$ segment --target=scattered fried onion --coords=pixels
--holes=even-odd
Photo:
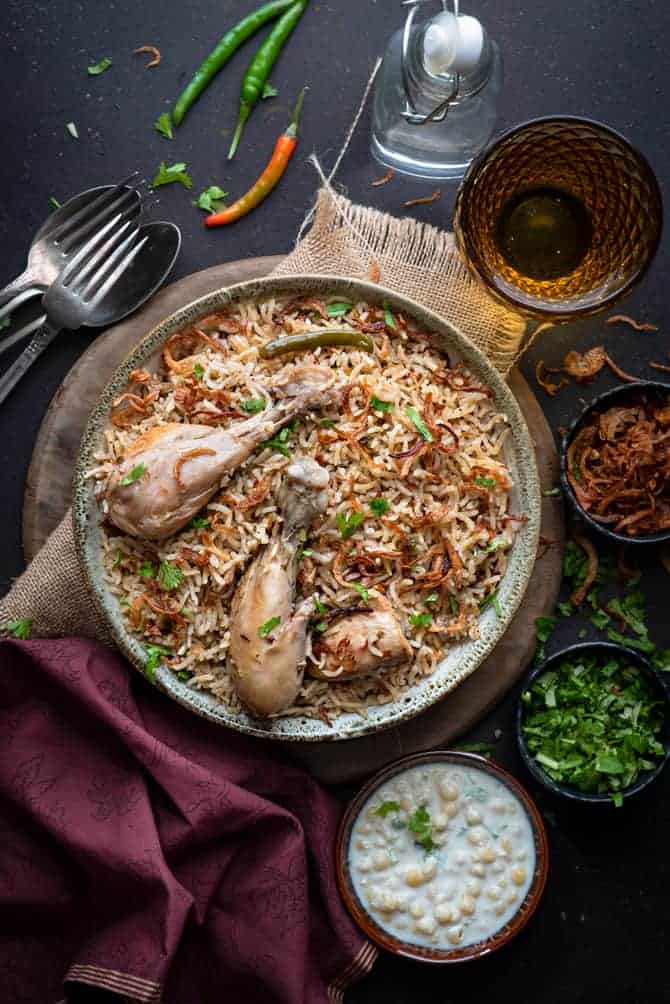
[[[323,301],[314,297],[301,296],[290,300],[280,309],[276,315],[277,322],[281,324],[290,313],[299,312],[317,313],[322,319],[326,320],[328,316],[325,304]]]
[[[626,545],[621,544],[617,553],[617,569],[621,578],[625,580],[633,579],[639,575],[639,569],[633,568],[626,563],[626,554],[625,549]]]
[[[607,357],[603,346],[597,346],[584,353],[580,353],[574,350],[567,353],[563,361],[563,371],[573,377],[579,382],[589,381],[595,377],[602,369],[606,362]]]
[[[641,323],[627,315],[619,314],[612,316],[606,320],[606,325],[612,325],[618,323],[623,323],[628,325],[636,331],[657,331],[659,326],[649,323]]]
[[[173,476],[179,488],[183,489],[186,487],[181,480],[181,468],[185,462],[199,456],[216,456],[216,450],[209,448],[196,448],[185,452],[175,459],[173,469]]]
[[[543,360],[539,360],[536,365],[535,372],[536,382],[552,397],[565,386],[569,386],[569,382],[565,379],[561,379],[559,383],[551,383],[542,373],[547,369]]]
[[[403,208],[408,208],[419,205],[430,204],[437,201],[441,198],[441,190],[437,189],[429,196],[427,196],[411,199],[403,203]]]
[[[650,367],[660,371],[666,372],[670,372],[670,365],[653,362],[649,363]]]
[[[168,369],[179,374],[191,373],[193,369],[193,364],[189,355],[179,359],[175,359],[174,354],[175,347],[182,343],[192,344],[194,340],[201,341],[218,351],[224,350],[222,343],[212,338],[199,328],[194,328],[187,331],[180,331],[168,338],[163,349],[163,358]]]
[[[638,382],[639,378],[628,373],[620,368],[612,359],[609,355],[606,355],[606,362],[610,369],[622,380],[628,382]]]
[[[244,501],[233,500],[235,507],[240,511],[247,511],[256,507],[265,501],[271,490],[272,480],[272,475],[269,475],[257,481]]]
[[[598,574],[599,564],[597,552],[592,543],[586,536],[581,533],[577,532],[573,535],[574,542],[586,553],[588,560],[587,574],[582,584],[574,591],[570,597],[571,604],[575,607],[579,607],[586,597],[587,594],[595,582]]]
[[[371,181],[371,187],[380,187],[390,182],[395,176],[396,172],[394,168],[389,168],[386,174],[382,177],[378,179]]]
[[[151,54],[154,58],[146,64],[145,68],[150,68],[157,67],[161,61],[161,55],[160,51],[157,47],[150,45],[144,45],[134,50],[134,54]]]

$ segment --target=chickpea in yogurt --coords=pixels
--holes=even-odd
[[[530,887],[535,867],[535,847],[532,826],[523,805],[503,782],[479,768],[446,763],[435,763],[411,768],[382,784],[364,805],[352,828],[349,857],[353,885],[362,904],[381,927],[402,940],[426,946],[446,948],[468,946],[485,940],[513,919]]]

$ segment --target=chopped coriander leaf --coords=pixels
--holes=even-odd
[[[401,811],[401,806],[396,800],[387,800],[380,804],[375,810],[375,814],[383,818],[385,818],[389,813]]]
[[[373,409],[381,413],[387,413],[394,408],[394,404],[380,399],[374,395],[370,398],[370,404]]]
[[[430,605],[439,602],[439,593],[432,593],[424,599],[424,605]]]
[[[471,743],[465,743],[457,745],[456,749],[463,752],[480,753],[484,755],[490,755],[495,749],[495,744],[482,742],[473,742]]]
[[[61,207],[61,203],[53,196],[50,196],[48,200],[48,204],[50,211],[54,211]]]
[[[396,330],[397,326],[394,319],[389,305],[387,301],[383,302],[384,313],[384,317],[386,326]]]
[[[623,796],[621,792],[615,792],[611,795],[613,803],[616,808],[621,808],[623,804]]]
[[[144,561],[140,567],[139,572],[140,577],[147,579],[154,578],[154,569],[152,563],[149,561]]]
[[[557,608],[561,616],[566,617],[572,616],[575,612],[575,610],[571,603],[566,601],[564,603],[563,601],[558,603]]]
[[[381,517],[390,510],[390,504],[386,499],[380,498],[375,498],[369,501],[369,507],[374,516]]]
[[[251,399],[246,399],[240,402],[240,407],[242,411],[248,414],[256,414],[264,410],[266,405],[265,399],[261,398],[249,398]]]
[[[581,628],[578,633],[578,637],[581,641],[582,640],[586,637],[588,633],[586,628]]]
[[[413,613],[409,615],[409,623],[414,627],[428,627],[432,622],[432,615],[426,611],[421,613]]]
[[[276,616],[271,618],[259,627],[259,636],[262,638],[266,638],[281,622],[281,617]]]
[[[326,418],[321,419],[319,424],[324,428],[333,428],[336,424],[334,420]]]
[[[1,630],[12,635],[19,640],[28,640],[30,637],[33,620],[33,618],[20,618],[12,620],[3,624]]]
[[[200,363],[195,363],[193,370],[194,375],[198,381],[201,381],[204,375],[204,369]]]
[[[498,589],[496,589],[483,600],[479,608],[480,612],[484,612],[489,606],[492,606],[498,618],[502,617],[502,610],[498,598]]]
[[[180,569],[166,561],[161,561],[159,567],[156,579],[161,588],[167,591],[173,591],[180,585],[184,578],[184,574]]]
[[[290,451],[286,445],[291,432],[294,431],[294,426],[292,425],[283,428],[276,437],[269,440],[263,441],[260,445],[261,448],[269,448],[276,452],[278,452],[287,457],[290,457]]]
[[[340,317],[345,315],[353,309],[353,304],[348,302],[338,301],[326,305],[326,312],[329,317]]]
[[[278,92],[277,88],[268,81],[266,81],[261,94],[261,99],[266,100],[277,96]]]
[[[358,528],[365,520],[365,514],[360,512],[341,512],[336,514],[336,521],[341,534],[344,539],[351,537]]]
[[[171,650],[157,645],[148,645],[145,650],[147,658],[146,658],[144,670],[147,677],[151,682],[155,682],[155,671],[161,661],[161,656],[172,655]]]
[[[543,616],[535,619],[536,635],[538,644],[536,652],[536,657],[537,661],[542,661],[545,657],[545,645],[556,627],[557,622],[557,618],[553,616]]]
[[[364,602],[369,599],[369,592],[367,588],[360,583],[352,582],[350,584],[352,588],[358,592]]]
[[[124,556],[122,550],[117,550],[116,558],[112,566],[112,570],[115,570],[120,565],[122,561]]]
[[[645,596],[640,590],[629,594],[621,600],[616,598],[609,601],[608,608],[612,614],[619,618],[635,633],[642,637],[646,637],[648,633],[644,620],[645,616]]]
[[[663,710],[645,675],[624,660],[583,656],[563,659],[556,670],[542,673],[522,695],[524,711],[522,730],[529,751],[554,781],[582,791],[616,795],[634,783],[641,772],[655,766],[655,759],[664,756],[664,748],[658,738],[663,724]]]
[[[198,198],[193,203],[194,206],[208,213],[218,212],[225,207],[225,200],[228,194],[223,189],[216,185],[212,185],[202,192]]]
[[[87,73],[91,76],[97,76],[102,74],[112,66],[112,60],[108,57],[103,57],[98,63],[87,66]]]
[[[322,616],[328,613],[329,608],[314,594],[313,599],[314,608],[316,612]]]
[[[505,546],[509,543],[506,537],[500,536],[493,539],[489,545],[485,548],[484,553],[492,553]]]
[[[177,678],[182,682],[187,682],[193,677],[193,673],[187,670],[181,670],[176,673]]]
[[[560,488],[557,486],[552,488],[543,490],[541,495],[544,497],[552,497],[560,495]]]
[[[154,123],[154,127],[157,132],[169,140],[173,140],[173,135],[172,122],[170,113],[166,111],[161,114]]]
[[[433,438],[432,434],[426,425],[423,419],[416,409],[409,405],[407,405],[404,410],[413,423],[422,438],[428,442],[432,442]]]
[[[614,629],[610,628],[607,632],[606,636],[608,640],[636,650],[642,651],[643,653],[650,654],[654,652],[656,648],[654,644],[648,637],[640,638],[633,638],[622,634]]]
[[[416,836],[416,843],[423,847],[425,852],[429,853],[433,850],[435,846],[432,840],[432,825],[429,812],[423,804],[415,812],[408,821],[407,826],[408,830]]]
[[[66,129],[71,136],[75,139],[79,140],[79,135],[76,124],[73,122],[68,122],[66,125]]]
[[[141,477],[146,472],[146,465],[143,463],[138,464],[129,473],[120,480],[120,485],[124,487],[131,485]]]
[[[609,615],[603,609],[599,609],[591,615],[589,619],[593,626],[602,631],[610,621]]]
[[[299,559],[312,556],[314,552],[311,548],[302,548],[298,553],[298,557]]]
[[[482,487],[489,488],[493,488],[496,486],[496,482],[494,478],[478,475],[473,478],[475,484]]]
[[[652,657],[652,663],[657,670],[665,672],[670,672],[670,649],[663,649],[657,651]]]
[[[181,162],[168,166],[162,161],[151,183],[151,188],[154,189],[161,186],[178,182],[188,189],[192,188],[192,181],[187,172],[185,163]]]
[[[321,621],[315,625],[315,630],[320,633],[324,633],[327,629],[328,625],[327,621]]]
[[[451,592],[449,598],[450,609],[453,616],[457,616],[459,612],[459,605],[457,599]]]
[[[190,526],[195,529],[200,529],[209,528],[210,524],[210,520],[206,518],[201,518],[199,517],[192,520]]]

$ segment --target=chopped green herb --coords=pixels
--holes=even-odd
[[[670,649],[663,649],[657,651],[652,657],[652,663],[657,670],[664,672],[670,672]]]
[[[386,326],[392,328],[390,329],[396,330],[397,326],[394,319],[389,305],[387,301],[383,301],[384,314],[384,318]]]
[[[324,633],[327,629],[328,625],[327,621],[321,621],[315,625],[315,630],[320,633]]]
[[[53,196],[50,196],[48,200],[48,204],[50,211],[54,211],[61,207],[61,203]]]
[[[453,616],[457,616],[459,612],[459,605],[457,599],[451,592],[449,598],[450,609]]]
[[[581,628],[578,633],[578,637],[581,641],[582,640],[587,636],[588,632],[586,628]]]
[[[266,638],[281,622],[281,617],[276,616],[271,618],[259,627],[259,636],[262,638]]]
[[[506,537],[501,536],[493,539],[489,545],[485,548],[484,553],[492,553],[503,547],[507,546],[509,542]]]
[[[112,60],[108,57],[103,57],[98,63],[87,66],[87,73],[91,76],[97,76],[102,74],[112,66]]]
[[[541,495],[544,497],[552,497],[560,495],[560,488],[557,486],[552,488],[543,490]]]
[[[116,558],[112,566],[112,570],[115,570],[120,565],[122,561],[124,556],[122,550],[117,550]]]
[[[216,185],[210,186],[199,195],[198,199],[193,202],[194,206],[208,213],[218,212],[225,207],[225,200],[228,194],[223,189]]]
[[[493,488],[496,486],[496,482],[494,478],[477,475],[473,479],[475,484],[482,487],[489,488]]]
[[[157,645],[148,645],[145,650],[147,656],[144,669],[146,677],[153,683],[155,680],[155,671],[161,661],[161,657],[167,655],[172,655],[171,650]]]
[[[375,498],[369,501],[369,507],[374,516],[381,517],[390,510],[390,503],[384,498]]]
[[[298,553],[298,558],[301,559],[306,557],[310,557],[314,554],[313,549],[309,548],[302,548]]]
[[[426,425],[423,419],[416,409],[409,405],[405,406],[405,412],[411,420],[422,437],[422,438],[428,442],[432,442],[433,438],[432,434]]]
[[[388,800],[380,804],[375,811],[375,814],[383,818],[384,818],[391,813],[400,811],[401,807],[397,801],[393,800]]]
[[[316,613],[322,616],[328,613],[329,608],[315,595],[313,597],[313,602]]]
[[[647,654],[653,653],[656,647],[652,641],[647,637],[641,638],[634,638],[622,634],[614,629],[610,628],[607,632],[606,636],[608,640],[630,648],[635,649]]]
[[[421,613],[413,613],[409,615],[409,623],[414,627],[428,627],[432,622],[432,615],[426,611]]]
[[[154,577],[154,569],[152,563],[149,561],[144,561],[141,565],[139,571],[139,576],[146,579],[150,579]]]
[[[580,468],[579,463],[579,459],[576,455],[573,459],[571,470],[572,475],[574,479],[577,483],[581,483],[582,477]]]
[[[492,606],[498,618],[502,617],[502,612],[498,598],[498,589],[496,589],[483,600],[479,607],[480,612],[484,612],[489,606]]]
[[[364,602],[366,602],[369,598],[369,592],[367,588],[360,583],[352,582],[350,584],[352,588],[358,592]]]
[[[79,135],[76,124],[73,122],[68,122],[66,125],[66,129],[71,136],[75,139],[79,140]]]
[[[381,413],[387,413],[394,408],[394,404],[380,399],[374,395],[370,398],[370,404],[373,409]]]
[[[3,624],[1,630],[12,635],[16,638],[22,640],[29,640],[33,622],[33,618],[19,618],[10,621]]]
[[[159,567],[156,579],[161,588],[167,591],[173,591],[180,585],[184,578],[184,574],[180,569],[166,561],[161,561]]]
[[[173,140],[173,134],[172,121],[170,113],[166,111],[161,114],[154,123],[154,127],[157,132],[169,140]]]
[[[181,162],[168,166],[162,161],[151,183],[152,189],[165,185],[176,183],[180,183],[189,190],[192,186],[192,181],[187,172],[185,163]]]
[[[581,656],[564,659],[555,670],[542,673],[522,695],[524,710],[522,729],[529,751],[555,781],[586,792],[618,794],[635,782],[641,772],[655,766],[654,759],[664,756],[664,748],[658,738],[663,724],[663,705],[657,699],[645,675],[636,667],[621,659],[603,659],[597,656]]]
[[[324,428],[333,428],[336,424],[334,420],[326,418],[321,419],[319,424]]]
[[[329,317],[340,317],[345,315],[353,309],[353,304],[348,302],[338,301],[326,305],[326,312]]]
[[[265,399],[261,398],[244,399],[240,404],[241,410],[248,414],[255,414],[264,410],[266,405]]]
[[[336,521],[341,534],[344,539],[351,537],[358,528],[365,520],[365,514],[360,512],[354,512],[348,513],[344,512],[336,513]]]
[[[463,752],[480,753],[486,756],[490,755],[495,749],[495,744],[482,742],[473,742],[471,743],[465,743],[457,745],[456,749]]]
[[[537,661],[542,661],[545,657],[545,645],[556,627],[557,622],[557,618],[552,616],[542,616],[535,619],[536,635],[538,646],[536,652],[536,657]]]
[[[261,99],[266,100],[277,96],[278,92],[277,88],[272,85],[269,81],[266,81],[261,94]]]
[[[423,847],[425,852],[429,853],[433,850],[435,846],[432,839],[432,825],[430,815],[424,804],[415,811],[408,821],[407,826],[410,832],[416,836],[416,843]]]
[[[439,593],[432,593],[424,599],[424,605],[430,605],[439,602]]]
[[[602,631],[610,621],[609,615],[603,609],[599,609],[591,615],[589,619],[593,626]]]
[[[286,445],[292,430],[292,426],[285,426],[279,433],[277,437],[264,441],[260,445],[261,448],[269,448],[276,452],[278,452],[287,457],[290,457],[290,451],[287,445]]]
[[[195,363],[193,370],[194,375],[198,381],[201,381],[204,375],[204,369],[200,363]]]
[[[193,673],[188,670],[181,670],[176,673],[177,678],[182,682],[187,682],[193,677]]]
[[[139,479],[146,471],[146,467],[144,463],[140,463],[133,468],[130,473],[123,477],[120,482],[120,485],[124,487],[130,485]]]
[[[646,637],[648,633],[644,620],[645,616],[645,597],[641,591],[636,591],[627,595],[621,600],[616,598],[609,601],[608,608],[614,616],[619,617],[633,632],[641,637]]]
[[[204,529],[210,527],[210,520],[206,518],[199,518],[201,517],[192,519],[190,526],[195,529]]]
[[[568,617],[572,616],[575,612],[574,608],[570,602],[558,602],[557,609],[562,617]]]

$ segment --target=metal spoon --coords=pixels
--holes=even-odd
[[[136,172],[118,185],[99,186],[80,193],[54,211],[38,230],[29,249],[27,267],[20,275],[0,291],[0,303],[6,304],[13,299],[12,310],[31,297],[44,290],[55,281],[67,259],[93,232],[122,209],[129,220],[140,216],[141,210],[140,196],[132,184],[137,175]],[[0,309],[0,320],[9,310]]]
[[[171,270],[178,255],[181,243],[181,233],[177,226],[169,222],[156,222],[143,225],[139,230],[138,240],[143,244],[132,263],[98,303],[93,299],[88,308],[83,303],[77,318],[84,326],[95,328],[105,327],[117,322],[137,309],[158,290]],[[61,326],[48,323],[46,313],[32,325],[39,327],[28,345],[0,379],[0,403],[2,403],[34,362],[61,330]]]

